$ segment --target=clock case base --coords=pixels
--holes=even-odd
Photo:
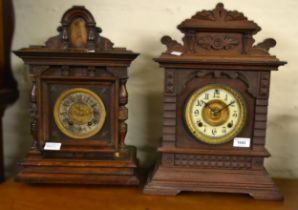
[[[15,179],[16,181],[34,184],[89,184],[112,185],[130,185],[134,186],[139,184],[139,179],[136,172],[137,165],[136,154],[136,148],[127,146],[125,150],[120,151],[120,158],[115,157],[114,159],[108,158],[110,156],[115,156],[115,153],[111,152],[106,153],[105,156],[99,159],[83,158],[70,159],[66,158],[57,158],[57,154],[53,155],[56,157],[51,158],[51,153],[44,153],[34,149],[30,151],[25,159],[21,164],[21,169]],[[79,156],[83,154],[75,154]]]
[[[235,193],[248,194],[255,199],[264,200],[282,200],[283,197],[268,174],[265,169],[259,170],[229,170],[205,169],[178,167],[167,167],[159,165],[148,178],[147,184],[144,189],[144,194],[163,195],[177,195],[182,191],[205,192],[216,192]]]

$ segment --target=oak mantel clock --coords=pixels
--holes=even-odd
[[[148,194],[158,194],[175,195],[182,191],[200,191],[242,193],[248,194],[257,199],[281,199],[282,195],[276,187],[263,166],[263,160],[270,155],[264,147],[265,140],[270,74],[271,70],[275,70],[286,63],[269,54],[268,50],[276,44],[274,39],[267,39],[258,44],[254,45],[253,35],[260,31],[260,27],[255,23],[249,20],[240,12],[226,10],[220,2],[213,11],[203,10],[181,23],[177,28],[185,34],[182,45],[167,35],[161,40],[168,50],[155,60],[165,69],[163,132],[161,145],[158,149],[161,153],[161,159],[156,166],[145,187],[144,192]]]
[[[32,106],[32,124],[31,129],[34,140],[31,150],[21,164],[22,168],[17,176],[16,180],[32,183],[71,183],[136,185],[139,181],[135,173],[137,162],[134,147],[125,145],[125,137],[127,130],[126,120],[128,111],[126,107],[128,96],[126,87],[127,77],[127,69],[130,63],[139,55],[123,48],[114,48],[111,41],[99,35],[102,30],[96,26],[93,16],[83,6],[74,6],[63,14],[61,25],[58,29],[59,35],[49,39],[44,46],[34,46],[14,52],[29,65],[32,78],[31,102]]]

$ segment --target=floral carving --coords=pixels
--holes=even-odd
[[[210,11],[205,10],[201,11],[195,14],[195,15],[192,17],[197,19],[208,20],[215,21],[216,19],[214,15],[213,11]]]
[[[208,35],[200,37],[197,44],[198,46],[207,50],[212,50],[210,49],[217,50],[223,50],[221,49],[227,50],[231,49],[239,45],[239,40],[229,35],[221,36],[217,36]]]
[[[192,18],[204,20],[215,21],[219,20],[230,21],[243,20],[247,20],[247,18],[241,13],[237,11],[228,11],[224,9],[224,5],[221,3],[219,3],[214,10],[210,11],[206,10],[201,11],[195,14]]]
[[[247,18],[243,15],[244,14],[237,11],[227,11],[225,16],[224,20],[229,21],[245,20],[247,20]]]

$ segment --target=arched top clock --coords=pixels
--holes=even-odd
[[[263,158],[270,156],[264,146],[265,142],[268,99],[270,77],[271,71],[286,63],[269,54],[269,49],[277,44],[274,39],[269,38],[258,44],[254,44],[253,35],[262,30],[255,22],[248,20],[242,12],[225,10],[223,3],[219,3],[213,10],[202,10],[177,26],[184,35],[182,44],[168,36],[162,37],[161,41],[168,49],[155,59],[165,71],[163,129],[161,146],[157,149],[161,152],[161,161],[156,165],[156,169],[150,177],[145,188],[145,193],[175,195],[182,191],[200,191],[246,193],[257,199],[281,199],[282,196],[263,167]]]
[[[127,123],[128,111],[126,107],[128,96],[126,87],[127,77],[127,69],[131,62],[139,55],[123,48],[115,48],[110,40],[100,35],[101,29],[97,27],[93,16],[84,6],[74,6],[65,12],[61,20],[61,24],[58,28],[58,35],[48,39],[44,46],[34,46],[22,49],[15,52],[30,68],[29,72],[32,78],[31,102],[32,106],[32,124],[31,129],[34,141],[30,151],[22,164],[23,168],[17,176],[18,180],[28,182],[61,183],[80,183],[136,185],[138,181],[135,172],[137,165],[134,147],[125,145],[125,137],[127,130]]]
[[[110,40],[99,35],[102,31],[101,28],[97,27],[94,19],[91,13],[82,6],[75,6],[65,12],[61,20],[61,25],[57,29],[60,35],[50,38],[46,43],[46,47],[54,49],[66,49],[71,48],[72,50],[77,49],[81,50],[90,51],[94,50],[98,51],[105,50],[113,50],[113,44]]]

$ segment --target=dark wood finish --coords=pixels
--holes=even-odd
[[[31,130],[33,138],[32,147],[27,156],[21,163],[21,169],[15,180],[31,183],[63,183],[108,184],[135,185],[139,183],[135,170],[137,166],[136,151],[134,147],[125,145],[125,135],[127,131],[127,125],[125,121],[129,115],[126,107],[128,96],[126,88],[127,74],[127,69],[130,63],[139,55],[123,48],[114,48],[111,41],[99,35],[101,29],[96,27],[95,20],[88,10],[81,6],[75,6],[65,12],[58,28],[59,35],[52,37],[47,41],[45,46],[34,46],[14,52],[19,56],[30,66],[30,74],[32,78],[31,105]],[[54,104],[62,92],[72,88],[83,88],[91,90],[102,99],[107,113],[105,121],[101,130],[91,137],[82,139],[75,139],[64,134],[56,125],[53,114]],[[46,142],[61,142],[62,146],[60,151],[49,151],[43,149]]]
[[[15,81],[12,75],[10,61],[10,52],[13,32],[14,22],[14,17],[12,1],[10,0],[1,0],[0,3],[0,63],[0,119],[1,117],[0,124],[0,182],[4,180],[4,169],[3,146],[2,119],[5,109],[7,105],[13,103],[17,99],[18,95],[17,86]]]
[[[184,21],[177,28],[184,33],[183,44],[179,43],[168,36],[162,37],[161,42],[167,46],[167,50],[159,58],[155,59],[165,70],[163,133],[161,145],[158,149],[161,154],[161,158],[148,180],[144,190],[146,194],[176,195],[182,191],[199,191],[239,193],[246,193],[257,199],[279,200],[283,197],[267,173],[263,165],[263,159],[270,155],[264,147],[265,139],[269,86],[271,70],[277,70],[278,66],[286,64],[269,54],[268,50],[276,44],[275,40],[267,39],[261,43],[254,45],[253,35],[260,31],[260,27],[252,21],[248,20],[242,13],[235,11],[229,11],[224,8],[223,4],[219,3],[214,10],[197,12],[192,18]],[[191,135],[185,124],[184,113],[187,97],[194,91],[208,84],[217,84],[215,83],[225,84],[238,91],[245,100],[247,108],[247,115],[246,124],[238,136],[250,138],[252,142],[250,148],[239,148],[233,147],[232,141],[224,144],[213,145],[200,142]]]
[[[186,210],[200,209],[217,210],[278,210],[293,210],[298,209],[297,194],[298,196],[298,180],[274,180],[285,196],[284,202],[268,201],[256,201],[246,195],[241,195],[217,193],[183,193],[178,197],[161,196],[143,195],[140,189],[136,188],[106,187],[76,186],[62,185],[58,186],[52,185],[31,185],[17,184],[10,180],[0,185],[0,195],[1,210],[37,210],[41,209],[46,210],[58,210],[71,209],[75,210],[88,209],[100,209],[104,206],[106,208],[116,210],[142,210],[147,209],[162,210],[166,209],[179,210],[183,209]]]

